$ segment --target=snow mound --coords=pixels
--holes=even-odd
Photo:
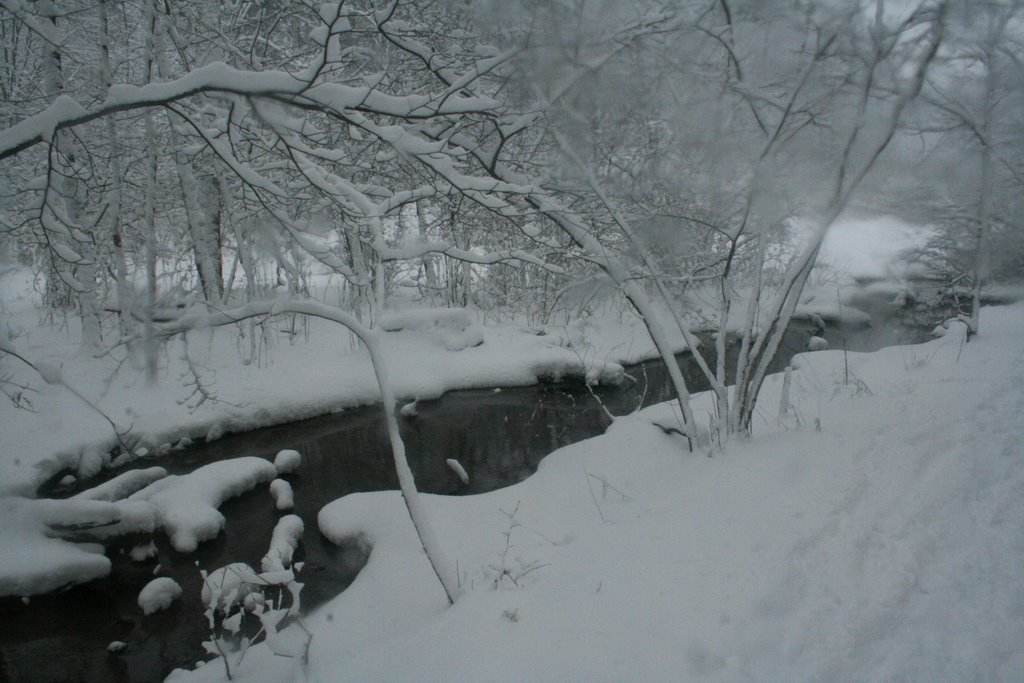
[[[151,581],[143,588],[138,597],[138,603],[144,614],[148,615],[167,608],[182,595],[182,587],[170,577],[160,577]]]
[[[223,529],[225,521],[218,509],[226,500],[244,493],[260,483],[272,481],[277,475],[277,469],[269,461],[255,457],[245,457],[208,464],[187,475],[168,476],[133,494],[129,500],[147,501],[156,508],[157,520],[171,539],[173,547],[180,552],[193,552],[200,542],[214,538]]]
[[[20,498],[1,498],[0,503],[0,546],[8,552],[0,553],[0,596],[27,596],[45,593],[108,575],[111,567],[102,547],[93,541],[127,533],[150,532],[154,529],[154,510],[146,503],[117,503],[87,500],[36,500]]]
[[[288,481],[281,479],[275,479],[270,484],[269,490],[275,501],[276,509],[280,511],[292,509],[294,506],[294,496],[292,487]]]
[[[811,336],[807,343],[807,350],[812,352],[828,350],[829,348],[829,343],[825,338],[818,336]]]
[[[295,472],[301,465],[302,456],[298,451],[289,449],[279,451],[274,460],[274,466],[279,474],[286,474]]]
[[[261,569],[265,572],[282,571],[291,566],[294,554],[304,532],[304,525],[302,519],[296,515],[287,515],[280,519],[274,529],[269,550],[261,561]]]
[[[145,544],[139,544],[133,547],[128,553],[130,558],[136,562],[143,562],[156,556],[158,551],[155,542],[151,541]]]

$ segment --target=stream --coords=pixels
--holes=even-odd
[[[210,571],[236,560],[258,567],[279,515],[265,485],[223,504],[227,531],[189,555],[174,552],[165,536],[157,534],[158,558],[134,563],[125,553],[139,538],[107,547],[114,569],[108,578],[28,601],[0,598],[0,680],[54,683],[68,681],[140,682],[161,681],[175,668],[188,667],[205,656],[201,643],[210,636],[199,595],[201,585],[200,568]],[[543,457],[557,448],[603,433],[608,420],[579,379],[514,388],[453,391],[434,401],[420,401],[415,419],[402,419],[402,433],[419,489],[428,493],[460,495],[481,493],[517,483],[532,474]],[[317,512],[327,503],[352,492],[398,489],[380,406],[369,406],[289,424],[226,436],[214,442],[195,445],[174,455],[140,460],[130,467],[164,466],[171,474],[184,474],[212,461],[245,456],[272,458],[280,449],[291,448],[303,453],[299,472],[288,476],[295,492],[295,512],[307,526],[295,559],[306,563],[298,578],[303,583],[302,604],[306,612],[335,596],[350,584],[367,559],[360,548],[331,545],[316,529]],[[671,386],[664,366],[659,360],[626,367],[633,380],[616,387],[600,387],[595,390],[612,413],[618,415],[671,398]],[[925,331],[916,327],[897,328],[889,322],[864,329],[830,325],[825,335],[833,348],[868,351],[899,342],[922,340]],[[182,597],[167,609],[144,617],[136,601],[138,593],[153,577],[158,562],[161,576],[171,577],[185,589]],[[804,350],[811,325],[797,320],[789,329],[775,369],[780,370],[792,355]],[[691,391],[708,388],[689,353],[678,357]],[[445,464],[446,458],[456,458],[469,473],[470,485],[463,485]],[[124,469],[103,474],[81,485],[90,488],[121,473]],[[124,652],[108,654],[106,646],[115,639],[128,643]],[[39,496],[68,496],[78,491],[42,488]]]

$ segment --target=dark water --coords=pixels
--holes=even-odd
[[[236,560],[258,567],[279,514],[265,485],[222,505],[227,531],[187,556],[173,551],[165,538],[157,537],[158,559],[135,563],[121,552],[132,544],[109,547],[114,569],[110,577],[54,595],[34,598],[27,605],[12,599],[0,600],[0,680],[52,682],[73,681],[160,681],[175,667],[186,667],[204,656],[200,643],[210,635],[198,595],[201,585],[199,569],[212,570]],[[507,389],[454,391],[435,401],[420,402],[416,419],[402,419],[402,432],[419,489],[425,492],[454,495],[487,492],[528,478],[545,455],[562,446],[602,433],[609,422],[580,381]],[[398,489],[381,408],[368,407],[304,421],[226,437],[208,444],[200,444],[174,456],[135,463],[139,468],[159,464],[172,473],[185,473],[214,460],[254,455],[271,458],[282,448],[294,448],[304,454],[301,469],[289,478],[295,491],[295,512],[307,525],[296,560],[306,562],[299,578],[305,585],[302,595],[305,610],[319,605],[346,588],[366,560],[360,548],[334,547],[317,532],[316,515],[324,505],[350,492]],[[598,395],[614,415],[668,399],[672,392],[663,363],[649,362],[626,369],[635,380],[616,388],[598,388]],[[185,589],[182,597],[169,609],[144,617],[136,602],[138,593],[151,578],[158,561],[161,575],[174,578]],[[831,326],[826,335],[834,349],[870,350],[895,342],[891,327],[851,329]],[[804,350],[810,326],[797,322],[790,328],[776,367],[780,369],[793,354]],[[689,354],[681,354],[679,363],[693,391],[707,387]],[[445,465],[446,458],[457,458],[469,474],[471,484],[463,486]],[[128,649],[114,656],[104,649],[113,640],[126,641]],[[921,337],[920,330],[907,329],[894,335],[903,341]],[[87,482],[91,487],[116,473]]]

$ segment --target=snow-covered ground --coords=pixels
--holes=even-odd
[[[684,442],[651,424],[673,422],[667,404],[617,421],[606,435],[562,449],[545,459],[536,475],[518,485],[482,496],[425,499],[449,557],[459,564],[463,593],[450,609],[415,538],[398,493],[354,494],[329,505],[319,517],[320,531],[337,542],[356,536],[373,547],[368,564],[351,588],[303,620],[314,633],[308,668],[256,646],[242,660],[243,680],[676,680],[1024,680],[1024,464],[1024,305],[985,309],[981,336],[964,345],[960,324],[936,342],[849,356],[848,373],[842,352],[812,353],[799,358],[788,417],[778,420],[780,378],[768,380],[753,441],[734,440],[715,457],[684,454]],[[107,464],[111,426],[65,388],[72,385],[156,454],[187,438],[285,421],[373,401],[379,396],[365,355],[340,328],[316,323],[291,343],[278,332],[257,364],[240,365],[236,332],[190,333],[189,356],[218,401],[190,407],[179,343],[167,350],[160,391],[147,388],[133,358],[81,356],[74,325],[40,325],[24,271],[8,271],[0,279],[5,341],[64,383],[50,385],[9,357],[2,362],[3,377],[29,385],[27,411],[0,400],[0,495],[30,494],[40,481],[65,466],[85,478]],[[397,316],[384,342],[401,400],[432,397],[454,388],[524,384],[570,372],[614,379],[621,364],[652,356],[651,342],[635,319],[611,311],[546,329],[465,325],[460,313],[445,327]],[[142,501],[186,479],[151,467],[69,503],[0,498],[9,519],[0,529],[0,547],[6,551],[45,542],[42,555],[6,552],[12,594],[31,593],[106,574],[110,566],[97,543],[72,543],[84,518],[91,537],[168,525],[165,511],[142,515]],[[215,507],[225,495],[280,475],[268,461],[226,488],[204,493],[187,509],[203,526],[188,532],[196,542],[220,529]],[[857,316],[831,282],[804,297],[802,314]],[[213,664],[177,677],[219,681],[224,667]],[[38,559],[68,558],[68,572],[38,573]],[[274,557],[284,557],[290,536],[283,529]],[[712,410],[698,398],[697,415]]]
[[[1024,412],[1024,305],[984,309],[981,336],[964,345],[961,324],[930,343],[860,354],[829,351],[798,357],[788,417],[778,420],[780,377],[769,379],[752,441],[735,439],[719,454],[686,454],[680,440],[651,424],[672,418],[667,403],[615,422],[606,434],[559,450],[546,458],[535,475],[516,486],[472,497],[427,496],[425,502],[449,556],[458,562],[463,592],[451,608],[429,567],[396,491],[345,496],[321,511],[320,530],[335,541],[358,536],[373,547],[367,565],[350,588],[304,620],[313,635],[308,664],[272,655],[261,646],[249,650],[235,678],[256,681],[607,681],[640,680],[765,681],[907,680],[918,681],[1024,681]],[[225,669],[214,662],[191,672],[175,672],[173,680],[222,680]]]

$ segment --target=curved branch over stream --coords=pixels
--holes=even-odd
[[[363,325],[353,316],[340,309],[309,300],[282,297],[274,300],[254,302],[231,309],[208,312],[187,313],[173,321],[156,327],[157,335],[167,338],[194,329],[227,325],[251,318],[289,313],[317,317],[343,325],[358,337],[368,350],[381,396],[393,458],[403,499],[427,558],[446,594],[449,604],[453,604],[459,593],[457,576],[444,554],[421,500],[406,455],[405,445],[400,435],[395,409],[396,400],[382,351],[380,333]]]

